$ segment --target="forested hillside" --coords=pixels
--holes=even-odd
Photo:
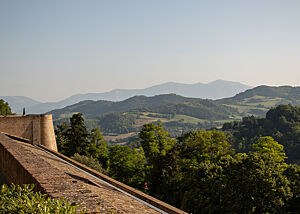
[[[165,95],[159,95],[151,97],[141,96],[137,96],[118,102],[105,101],[101,100],[97,101],[83,101],[73,105],[66,107],[62,109],[50,111],[54,119],[57,119],[65,116],[63,115],[69,114],[75,112],[80,112],[89,118],[97,116],[103,114],[113,112],[122,112],[134,110],[143,110],[145,111],[153,108],[162,106],[167,105],[173,105],[181,103],[195,102],[202,99],[188,98],[173,94],[167,94]]]
[[[133,97],[124,101],[119,102],[103,101],[84,101],[68,107],[50,112],[55,120],[55,124],[60,124],[63,122],[67,122],[69,117],[78,112],[82,113],[86,119],[86,124],[89,130],[95,127],[99,128],[107,135],[119,135],[133,132],[137,133],[143,124],[151,122],[161,122],[166,125],[167,130],[171,132],[174,137],[178,136],[183,132],[193,129],[208,128],[212,126],[218,126],[222,125],[224,121],[229,121],[237,118],[237,110],[231,107],[216,103],[211,100],[207,100],[192,98],[188,98],[173,94],[168,94],[166,95],[159,95],[151,97],[139,96]]]
[[[289,105],[280,105],[268,111],[265,118],[259,118],[252,116],[245,117],[240,121],[229,122],[224,124],[222,129],[232,134],[235,147],[239,152],[248,152],[251,148],[252,144],[261,136],[271,136],[277,141],[284,146],[286,153],[288,157],[288,162],[296,163],[300,164],[300,107],[296,107]]]

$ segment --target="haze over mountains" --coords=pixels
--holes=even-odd
[[[216,107],[215,114],[218,114],[218,111],[223,111],[227,118],[231,113],[238,114],[240,117],[249,115],[262,116],[271,108],[283,104],[290,104],[296,106],[300,106],[300,87],[282,86],[277,87],[265,86],[259,86],[240,93],[232,97],[215,100],[211,100],[198,98],[190,98],[174,94],[164,94],[152,96],[142,96],[140,95],[128,98],[122,101],[114,101],[100,100],[96,101],[88,100],[82,101],[72,105],[67,106],[63,108],[53,110],[47,113],[53,114],[53,118],[57,119],[61,117],[61,115],[65,116],[77,112],[83,113],[86,117],[91,118],[104,114],[114,112],[125,112],[133,110],[151,111],[152,112],[161,113],[182,112],[185,107],[190,106],[185,112],[190,116],[191,112],[188,111],[196,111],[190,107],[199,108],[200,104],[203,112],[204,112],[203,105],[212,110]],[[201,117],[195,116],[201,119],[205,119],[201,113]],[[163,111],[160,107],[164,106]]]
[[[0,96],[0,99],[3,99],[11,105],[12,111],[18,114],[22,113],[23,106],[26,108],[26,113],[44,113],[56,109],[63,108],[67,106],[75,104],[81,101],[88,100],[94,100],[121,101],[137,95],[152,96],[162,94],[167,94],[172,93],[187,97],[199,98],[218,99],[229,97],[231,97],[252,87],[247,85],[236,82],[220,80],[217,80],[206,84],[206,83],[185,84],[183,83],[169,82],[142,89],[116,89],[109,92],[99,93],[76,94],[65,99],[57,102],[51,102],[43,103],[39,102],[27,97],[19,96]]]
[[[41,104],[41,102],[35,100],[25,96],[0,96],[0,99],[2,99],[6,102],[10,104],[9,105],[14,113],[21,114],[24,107],[26,108],[26,110],[31,107],[34,106]]]
[[[232,108],[223,106],[219,104],[214,104],[215,101],[203,99],[195,98],[189,98],[174,94],[161,94],[163,95],[147,96],[135,96],[122,101],[106,101],[102,100],[96,101],[87,100],[59,109],[48,112],[53,115],[54,120],[66,115],[70,115],[75,112],[80,112],[86,117],[91,118],[96,117],[100,115],[115,112],[126,112],[134,110],[147,111],[163,113],[168,113],[172,110],[181,111],[188,106],[189,107],[186,111],[191,111],[185,113],[192,114],[193,110],[197,109],[201,106],[202,115],[206,111],[213,111],[214,109],[214,114],[217,115],[221,112],[217,111],[223,111],[227,114],[221,116],[227,118],[231,111],[235,111]],[[204,111],[204,105],[206,108]]]
[[[135,96],[122,101],[109,101],[99,100],[97,101],[87,100],[59,109],[53,110],[47,113],[52,114],[56,125],[60,124],[64,122],[69,122],[69,118],[76,113],[82,113],[85,119],[86,126],[91,129],[96,127],[100,129],[106,138],[114,141],[125,142],[137,134],[143,124],[157,122],[161,122],[172,137],[177,137],[181,134],[191,130],[204,129],[208,129],[212,127],[220,127],[226,122],[239,121],[243,118],[251,115],[261,118],[265,117],[268,110],[281,104],[290,104],[296,106],[300,106],[300,87],[283,86],[277,87],[263,86],[259,86],[240,93],[232,97],[215,100],[195,98],[189,98],[174,94],[164,94],[152,96]]]

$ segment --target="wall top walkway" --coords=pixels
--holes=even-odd
[[[70,201],[80,205],[84,208],[94,211],[100,211],[100,213],[158,213],[157,211],[149,207],[121,192],[116,189],[73,167],[35,146],[12,139],[1,133],[0,134],[0,168],[8,181],[11,182],[10,176],[11,177],[17,176],[20,167],[15,167],[11,158],[7,158],[7,153],[15,159],[21,167],[25,169],[29,173],[39,186],[38,188],[52,197],[55,198],[65,197]],[[16,170],[11,172],[7,168],[13,169],[16,168]],[[179,210],[179,214],[184,212]]]
[[[124,194],[100,182],[80,171],[55,158],[47,153],[29,144],[24,143],[9,139],[6,136],[0,135],[0,139],[1,143],[36,180],[40,184],[44,191],[54,198],[66,197],[70,201],[80,205],[84,208],[94,211],[98,210],[105,213],[114,210],[118,213],[157,213],[156,211],[144,205]]]

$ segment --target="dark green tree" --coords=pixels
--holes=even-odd
[[[285,200],[287,208],[287,211],[291,213],[299,213],[300,207],[300,166],[295,164],[296,165],[288,165],[283,173],[288,179],[290,183],[290,185],[291,191],[293,195],[291,196],[293,197],[288,200]]]
[[[1,99],[0,100],[0,115],[10,115],[12,114],[11,109],[8,103]]]
[[[199,162],[207,160],[217,162],[223,156],[230,155],[234,153],[231,145],[228,141],[229,137],[225,132],[215,130],[209,131],[203,130],[198,131],[192,131],[178,138],[181,145],[181,158],[185,158]]]
[[[183,172],[182,187],[180,191],[182,196],[181,208],[189,212],[196,213],[286,213],[289,208],[295,211],[296,203],[291,201],[293,199],[293,188],[298,185],[292,184],[291,180],[295,183],[297,183],[297,175],[290,180],[284,173],[284,166],[283,161],[285,156],[282,152],[283,147],[269,137],[263,137],[258,140],[257,144],[253,145],[255,151],[245,154],[238,153],[233,157],[227,151],[219,158],[215,158],[214,152],[209,152],[210,150],[202,149],[206,154],[204,159],[201,151],[189,150],[191,155],[191,161],[186,154],[181,160],[182,164],[181,169]],[[207,137],[205,141],[212,141]]]
[[[158,125],[150,124],[145,124],[142,129],[139,133],[139,136],[141,140],[141,144],[144,150],[147,160],[150,172],[148,176],[148,180],[150,192],[157,197],[161,197],[160,195],[161,189],[161,185],[165,183],[164,178],[165,180],[165,172],[167,167],[166,156],[169,150],[172,148],[176,141],[173,139],[168,137],[169,133],[163,130],[162,124],[158,123]]]
[[[70,127],[67,128],[66,135],[67,141],[64,145],[63,150],[68,157],[72,156],[76,153],[80,154],[81,155],[89,155],[89,139],[88,141],[89,134],[84,123],[84,119],[81,113],[77,113],[79,114],[74,114],[70,119]]]
[[[220,196],[223,189],[223,174],[224,168],[226,168],[233,159],[231,156],[234,151],[228,141],[228,136],[223,132],[214,130],[210,131],[200,130],[202,131],[192,131],[179,138],[179,152],[177,161],[182,175],[181,183],[179,181],[180,188],[177,193],[182,199],[177,206],[189,212],[196,213],[217,213],[222,212],[221,205]]]
[[[221,203],[219,209],[229,213],[286,213],[287,206],[286,201],[290,200],[292,196],[290,185],[290,181],[288,179],[282,172],[282,166],[271,153],[250,152],[250,154],[245,156],[242,158],[233,160],[224,170],[222,174],[222,190],[220,195],[219,195]]]
[[[65,122],[60,125],[58,125],[55,131],[56,135],[56,139],[58,147],[58,151],[70,157],[76,154],[83,155],[95,158],[100,162],[105,169],[107,168],[108,154],[107,142],[105,142],[103,136],[98,128],[92,129],[90,133],[88,131],[84,123],[84,119],[82,114],[78,113],[73,115],[70,119],[70,126]]]
[[[64,122],[56,127],[55,131],[57,147],[58,147],[58,151],[63,154],[65,154],[65,152],[64,148],[69,148],[65,145],[68,143],[67,135],[67,131],[69,128],[69,127],[66,122]]]
[[[109,148],[109,157],[108,174],[115,179],[119,181],[132,186],[136,188],[142,189],[144,184],[146,172],[146,159],[144,155],[143,150],[131,149],[130,147],[126,146],[114,145]]]
[[[99,161],[105,169],[107,168],[108,154],[109,153],[108,148],[108,144],[104,139],[99,129],[97,128],[94,129],[93,128],[89,134],[89,138],[90,140],[88,152],[90,156],[91,156],[98,159]]]

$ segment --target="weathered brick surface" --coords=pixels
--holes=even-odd
[[[109,186],[99,181],[71,166],[57,159],[43,151],[31,145],[13,140],[2,134],[0,134],[0,167],[8,182],[12,182],[20,184],[27,183],[33,183],[37,184],[37,190],[40,190],[50,195],[51,197],[56,198],[64,197],[71,201],[81,205],[84,208],[93,211],[99,210],[103,213],[156,213],[158,212],[139,202]]]
[[[85,171],[90,173],[90,174],[95,176],[120,189],[135,196],[140,199],[168,213],[177,214],[184,214],[185,212],[172,206],[161,201],[144,193],[137,190],[128,186],[109,177],[105,175],[87,167],[86,166],[75,161],[57,152],[51,150],[45,147],[41,146],[43,149],[61,158],[69,163],[70,163]]]

